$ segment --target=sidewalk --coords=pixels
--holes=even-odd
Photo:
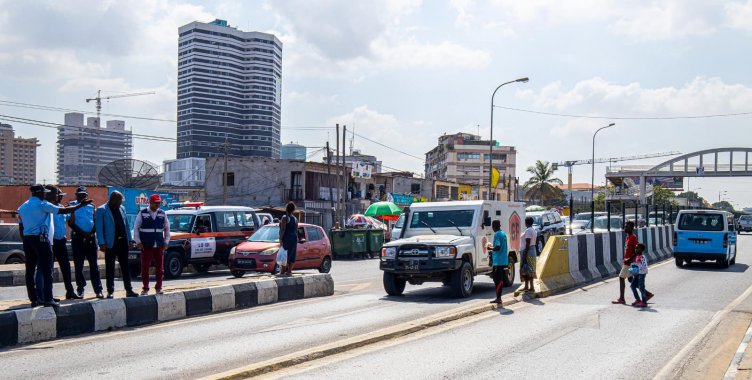
[[[734,357],[724,378],[727,380],[736,379],[738,380],[745,379],[743,380],[752,379],[752,344],[749,344],[752,339],[752,324],[751,324],[744,337],[735,356]]]

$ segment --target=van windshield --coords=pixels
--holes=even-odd
[[[191,226],[193,221],[194,215],[188,214],[168,214],[167,217],[169,224],[171,232],[179,232],[186,233],[191,232]]]
[[[681,215],[678,225],[680,230],[701,231],[724,231],[724,224],[723,215],[719,214],[710,214],[686,213]]]
[[[446,211],[421,211],[413,212],[411,219],[410,228],[426,228],[459,227],[468,227],[472,226],[474,214],[475,214],[474,210],[450,210]]]
[[[403,228],[405,216],[405,214],[401,214],[396,222],[395,227],[399,229]]]

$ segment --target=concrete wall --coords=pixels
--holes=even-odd
[[[8,186],[0,186],[0,209],[5,210],[10,210],[14,211],[30,197],[29,185],[10,185]],[[89,186],[87,188],[90,198],[94,200],[94,204],[98,206],[106,202],[108,195],[108,188],[105,186]],[[78,186],[62,186],[63,192],[67,193],[63,200],[63,204],[67,204],[70,201],[75,200],[75,192]],[[15,218],[13,218],[9,215],[0,215],[0,219],[4,222],[15,222]]]
[[[305,172],[305,163],[298,161],[278,160],[266,158],[228,158],[228,173],[234,173],[234,186],[228,186],[227,204],[253,207],[270,205],[275,206],[283,205],[286,200],[286,190],[291,188],[291,171]],[[223,180],[224,158],[208,158],[206,164],[206,205],[221,205],[223,201]],[[304,175],[301,175],[301,186],[305,189]]]

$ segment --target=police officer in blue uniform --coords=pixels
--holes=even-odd
[[[88,262],[89,268],[90,280],[94,291],[97,298],[103,299],[103,288],[97,259],[98,249],[95,231],[95,209],[94,205],[88,205],[79,209],[72,213],[68,223],[71,228],[71,239],[74,262],[77,292],[78,297],[83,297],[85,289],[87,283],[83,273],[84,267],[84,260]],[[77,200],[69,203],[70,206],[74,206],[86,199],[89,195],[85,186],[79,186],[75,193]]]
[[[51,263],[53,259],[52,248],[51,244],[54,232],[52,216],[62,214],[68,214],[91,203],[91,200],[86,199],[78,205],[73,207],[59,207],[45,201],[45,193],[50,192],[42,185],[35,185],[30,187],[31,197],[18,208],[19,222],[19,230],[23,240],[26,259],[25,265],[26,269],[25,277],[28,297],[33,308],[39,305],[57,307],[60,303],[54,302],[52,294],[52,267]],[[37,297],[34,275],[37,268],[42,272],[43,292],[43,300]]]

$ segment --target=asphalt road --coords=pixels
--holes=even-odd
[[[128,379],[169,378],[196,378],[244,366],[315,346],[350,337],[459,307],[480,300],[493,298],[493,284],[487,276],[478,276],[474,296],[466,299],[453,298],[448,289],[439,285],[408,286],[404,297],[386,297],[381,284],[381,272],[378,268],[378,260],[335,261],[332,270],[335,286],[335,296],[267,305],[252,309],[219,314],[150,326],[31,345],[0,351],[0,361],[3,365],[3,377],[17,379],[46,377],[59,378],[79,378],[99,376]]]
[[[425,332],[313,362],[271,374],[269,378],[385,379],[492,378],[517,379],[627,379],[676,378],[688,379],[721,378],[750,323],[752,308],[752,271],[748,269],[752,262],[752,235],[740,236],[737,264],[726,270],[711,264],[694,264],[688,268],[677,269],[672,261],[651,269],[646,281],[647,288],[656,294],[649,308],[641,309],[609,303],[618,295],[618,282],[612,281],[550,298],[519,303],[499,312],[490,312]],[[626,299],[631,303],[633,297],[629,292]]]

